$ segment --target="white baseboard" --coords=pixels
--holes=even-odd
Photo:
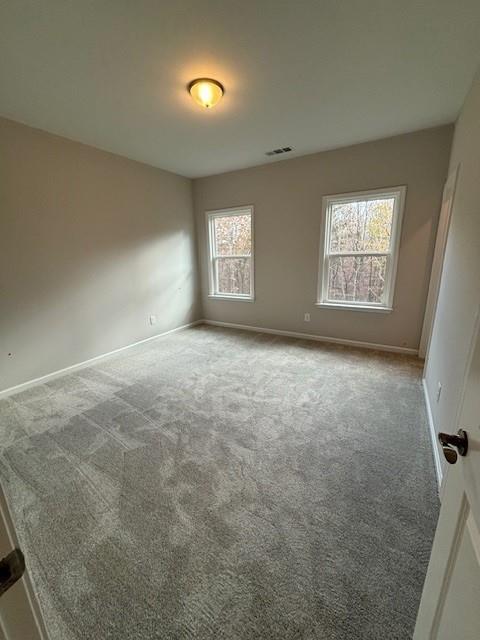
[[[44,383],[66,374],[89,366],[102,359],[107,358],[123,351],[144,343],[154,340],[175,332],[200,324],[204,324],[277,335],[345,345],[355,347],[417,355],[417,350],[401,347],[322,336],[311,334],[273,329],[240,324],[222,322],[205,319],[201,319],[136,342],[81,362],[0,391],[0,399],[18,393],[38,384]]]
[[[298,332],[280,330],[268,328],[210,320],[204,318],[203,323],[209,325],[225,327],[270,334],[311,340],[344,345],[355,347],[413,355],[418,355],[418,350],[409,348],[390,345],[386,345],[360,341],[323,336]]]
[[[71,372],[87,367],[96,362],[114,355],[123,351],[144,343],[160,338],[172,333],[203,323],[203,320],[198,320],[147,338],[114,350],[89,359],[81,362],[28,381],[0,391],[0,399],[18,393],[38,384],[44,383]]]
[[[437,434],[434,423],[428,391],[424,377],[422,383],[424,394],[429,426],[429,431],[433,453],[434,462],[439,492],[441,488],[443,479],[443,474],[440,455],[439,447],[437,439]]]

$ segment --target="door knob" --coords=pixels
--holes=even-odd
[[[446,446],[442,446],[442,448],[445,458],[449,464],[455,464],[457,460],[458,456],[457,451],[452,447]]]
[[[0,596],[1,596],[22,577],[25,570],[25,562],[23,554],[20,549],[13,549],[7,556],[0,560]]]
[[[442,446],[442,449],[446,459],[449,464],[455,464],[459,455],[464,456],[468,453],[468,437],[466,431],[460,428],[456,435],[452,434],[447,434],[442,432],[437,435]]]

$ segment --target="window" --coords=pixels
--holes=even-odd
[[[207,212],[209,252],[209,272],[210,296],[224,298],[246,300],[252,300],[254,296],[253,277],[253,207],[238,208],[211,212]]]
[[[323,199],[323,214],[321,244],[318,304],[322,306],[369,310],[379,310],[388,311],[392,308],[394,284],[406,187],[398,187],[391,189],[386,189],[334,196],[328,196]]]

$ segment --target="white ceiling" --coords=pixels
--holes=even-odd
[[[280,159],[454,121],[480,60],[480,0],[160,0],[0,0],[0,115],[191,177],[201,176],[273,161],[264,152],[277,147],[292,145],[294,152]],[[216,108],[208,112],[195,105],[186,91],[187,81],[199,76],[213,76],[226,85],[226,96]]]

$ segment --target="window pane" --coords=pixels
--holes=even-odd
[[[343,203],[334,203],[331,207],[331,226],[329,251],[334,252],[379,251],[389,251],[395,198],[365,200]]]
[[[328,286],[328,300],[335,301],[348,301],[372,303],[381,303],[385,285],[385,279],[387,260],[387,256],[334,256],[329,259]]]
[[[216,255],[221,255],[225,256],[232,255],[251,255],[251,218],[250,214],[243,214],[241,215],[214,217],[213,221],[216,245]]]
[[[250,258],[219,258],[216,260],[217,268],[217,279],[218,293],[242,295],[251,295],[250,272]]]

